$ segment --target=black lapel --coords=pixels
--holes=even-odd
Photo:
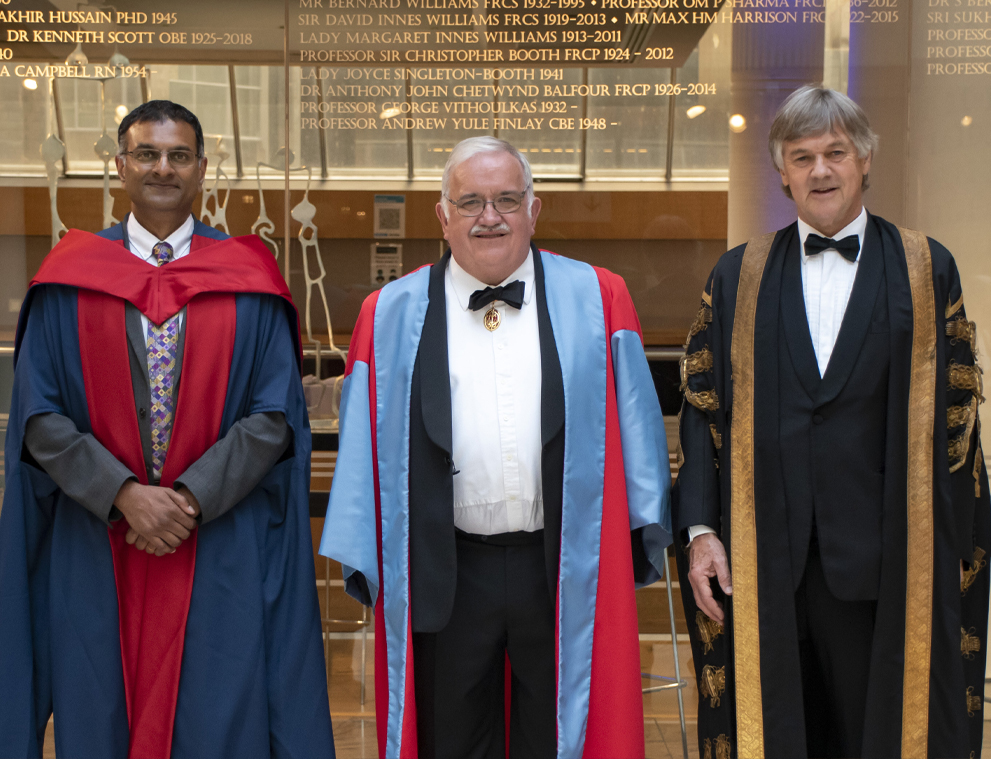
[[[564,425],[564,396],[562,372],[546,301],[544,274],[540,251],[532,244],[531,249],[534,261],[535,279],[535,290],[541,358],[541,442],[544,446],[552,439]]]
[[[811,398],[816,398],[821,381],[807,316],[801,273],[801,261],[802,251],[796,222],[785,232],[786,236],[782,243],[786,246],[782,273],[781,316],[784,326],[788,348],[793,365],[803,387]]]
[[[853,287],[836,342],[819,389],[818,404],[826,404],[835,398],[843,388],[854,367],[869,328],[884,271],[882,244],[875,222],[869,215],[863,247]]]
[[[457,571],[453,509],[453,467],[450,454],[452,443],[450,378],[448,360],[444,278],[450,254],[448,252],[431,270],[428,285],[429,300],[411,381],[409,443],[409,521],[411,612],[414,633],[434,633],[444,628],[449,620],[455,595]]]
[[[557,598],[557,589],[562,519],[565,408],[562,370],[546,302],[544,273],[540,251],[531,244],[535,275],[535,288],[541,361],[541,473],[544,526],[545,560],[549,594],[552,599]]]
[[[446,316],[445,275],[451,254],[449,250],[431,269],[428,287],[428,306],[422,330],[418,354],[421,386],[421,406],[424,426],[430,439],[450,456],[452,449],[452,416]]]

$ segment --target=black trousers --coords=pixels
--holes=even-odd
[[[457,586],[451,620],[440,633],[413,633],[413,644],[419,756],[429,759],[506,759],[505,665],[507,654],[511,667],[511,691],[509,751],[510,759],[547,759],[556,753],[556,687],[554,606],[547,588],[542,533],[511,533],[486,539],[459,532],[457,542]]]
[[[844,601],[836,598],[826,584],[817,542],[813,536],[804,576],[796,592],[796,604],[808,758],[813,759],[851,759],[862,756],[865,711],[876,608],[875,601]]]

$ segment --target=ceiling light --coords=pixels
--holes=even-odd
[[[706,111],[706,107],[703,105],[696,105],[687,109],[687,113],[686,114],[689,119],[693,119],[701,115]]]
[[[740,133],[746,130],[746,118],[740,114],[733,114],[729,119],[729,128],[735,133]]]
[[[970,126],[973,122],[972,116],[966,115],[961,119],[961,125],[965,127]]]
[[[24,79],[22,83],[25,88],[29,90],[36,90],[38,86],[38,82],[34,79],[28,78]]]
[[[379,119],[385,119],[397,117],[401,114],[401,109],[395,106],[390,108],[384,109],[379,115]]]

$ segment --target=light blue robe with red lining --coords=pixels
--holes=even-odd
[[[649,556],[656,556],[671,540],[668,455],[662,415],[644,352],[639,322],[623,279],[607,271],[541,251],[545,277],[546,301],[562,369],[565,404],[565,449],[560,566],[557,602],[558,647],[557,748],[558,759],[644,757],[644,739],[639,650],[630,530],[648,526]],[[412,373],[428,303],[429,267],[424,267],[374,293],[364,303],[350,345],[342,396],[340,446],[320,552],[343,563],[346,587],[356,598],[362,595],[353,585],[355,572],[364,576],[376,611],[376,708],[380,757],[417,757],[409,594],[409,414]]]

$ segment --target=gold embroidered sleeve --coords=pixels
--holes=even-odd
[[[963,306],[963,296],[962,294],[954,301],[948,302],[945,311],[945,318],[948,320],[956,314]]]
[[[685,353],[680,362],[680,389],[687,403],[704,412],[715,412],[719,407],[719,399],[714,388],[715,382],[713,374],[714,356],[710,346],[710,335],[708,331],[713,319],[711,280],[703,294],[699,310],[691,327],[685,347]]]
[[[976,324],[968,320],[962,294],[953,299],[952,294],[945,310],[947,408],[948,454],[950,472],[954,473],[963,467],[968,460],[973,445],[975,459],[974,464],[975,482],[979,481],[980,469],[979,458],[979,432],[976,446],[974,432],[978,425],[978,405],[984,401],[982,372],[976,350],[977,333]]]
[[[687,402],[700,410],[709,412],[716,411],[719,407],[719,401],[715,390],[708,390],[696,392],[689,388],[685,388],[685,398]]]
[[[711,371],[713,367],[713,355],[707,344],[702,350],[691,353],[687,353],[682,358],[680,362],[681,386],[680,388],[683,393],[688,384],[688,380],[691,376]]]
[[[949,388],[968,391],[976,396],[980,403],[984,401],[983,392],[982,370],[978,364],[966,365],[952,361],[947,368],[947,379]]]
[[[948,321],[946,325],[946,335],[951,338],[951,344],[955,345],[960,342],[964,342],[968,344],[973,355],[976,355],[976,322],[968,321],[963,317],[958,317]]]
[[[692,338],[707,329],[712,320],[712,311],[711,307],[703,302],[690,328],[688,339],[689,343]]]

